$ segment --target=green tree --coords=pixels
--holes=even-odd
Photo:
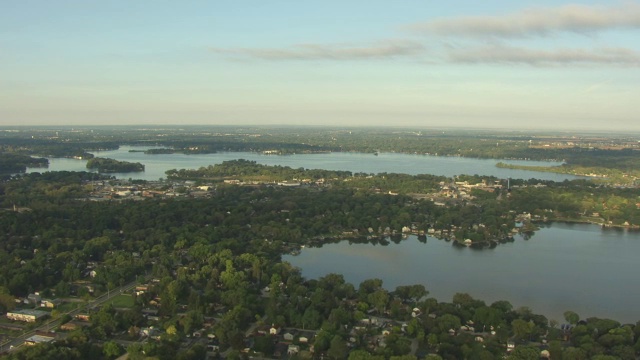
[[[349,353],[349,355],[348,360],[384,360],[384,356],[378,355],[373,355],[368,352],[369,351],[363,350],[354,350]]]
[[[509,355],[507,358],[509,360],[538,360],[540,357],[540,351],[536,347],[530,346],[517,346]]]
[[[0,312],[4,313],[5,312],[13,310],[15,307],[15,298],[9,294],[8,290],[4,287],[0,286]]]
[[[124,353],[124,349],[118,344],[113,341],[109,341],[103,344],[103,352],[106,357],[110,359],[116,358]]]
[[[563,352],[562,356],[562,360],[584,360],[588,359],[588,357],[587,353],[583,350],[578,348],[572,347],[567,347]]]
[[[327,354],[330,358],[335,360],[346,359],[348,352],[348,348],[346,342],[339,336],[337,335],[332,338],[329,349],[328,348]]]
[[[376,290],[368,296],[368,301],[379,313],[383,313],[386,308],[389,298],[387,291],[381,288]]]
[[[452,329],[456,331],[460,328],[461,324],[460,318],[454,315],[450,314],[446,314],[441,316],[436,320],[437,326],[440,331],[441,332],[445,333]]]
[[[515,319],[511,324],[513,333],[516,338],[520,340],[527,339],[531,334],[533,330],[534,326],[533,322],[520,319]]]
[[[574,325],[577,324],[580,319],[579,315],[576,313],[572,311],[565,311],[563,315],[564,315],[565,320],[569,323]]]

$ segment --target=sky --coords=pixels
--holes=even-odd
[[[427,1],[423,0],[271,1],[57,0],[0,0],[0,126],[27,125],[160,125],[175,124],[381,126],[640,131],[640,1],[535,1],[473,0]]]

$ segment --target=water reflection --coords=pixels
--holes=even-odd
[[[449,301],[456,292],[466,292],[487,302],[507,300],[518,306],[529,306],[535,312],[560,320],[564,311],[572,310],[585,317],[590,316],[608,317],[623,322],[634,322],[640,319],[640,280],[636,275],[637,255],[640,251],[639,233],[622,229],[602,230],[598,225],[576,224],[546,224],[533,234],[527,235],[528,241],[519,235],[511,242],[480,250],[429,237],[424,243],[413,236],[396,244],[389,239],[359,239],[328,244],[320,248],[306,248],[297,256],[284,256],[285,260],[302,269],[303,275],[309,278],[318,278],[329,273],[342,273],[349,282],[356,284],[368,278],[381,278],[388,290],[400,285],[423,284],[438,300]]]

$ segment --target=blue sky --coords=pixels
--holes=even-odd
[[[0,125],[209,124],[278,124],[355,126],[366,125],[524,129],[640,130],[637,112],[640,90],[640,1],[590,1],[575,3],[556,1],[376,1],[160,1],[23,1],[3,1],[0,16]]]

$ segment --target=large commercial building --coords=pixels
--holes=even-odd
[[[25,309],[26,310],[20,310],[6,313],[7,318],[11,320],[27,322],[32,323],[36,321],[49,315],[49,313],[45,311]]]

